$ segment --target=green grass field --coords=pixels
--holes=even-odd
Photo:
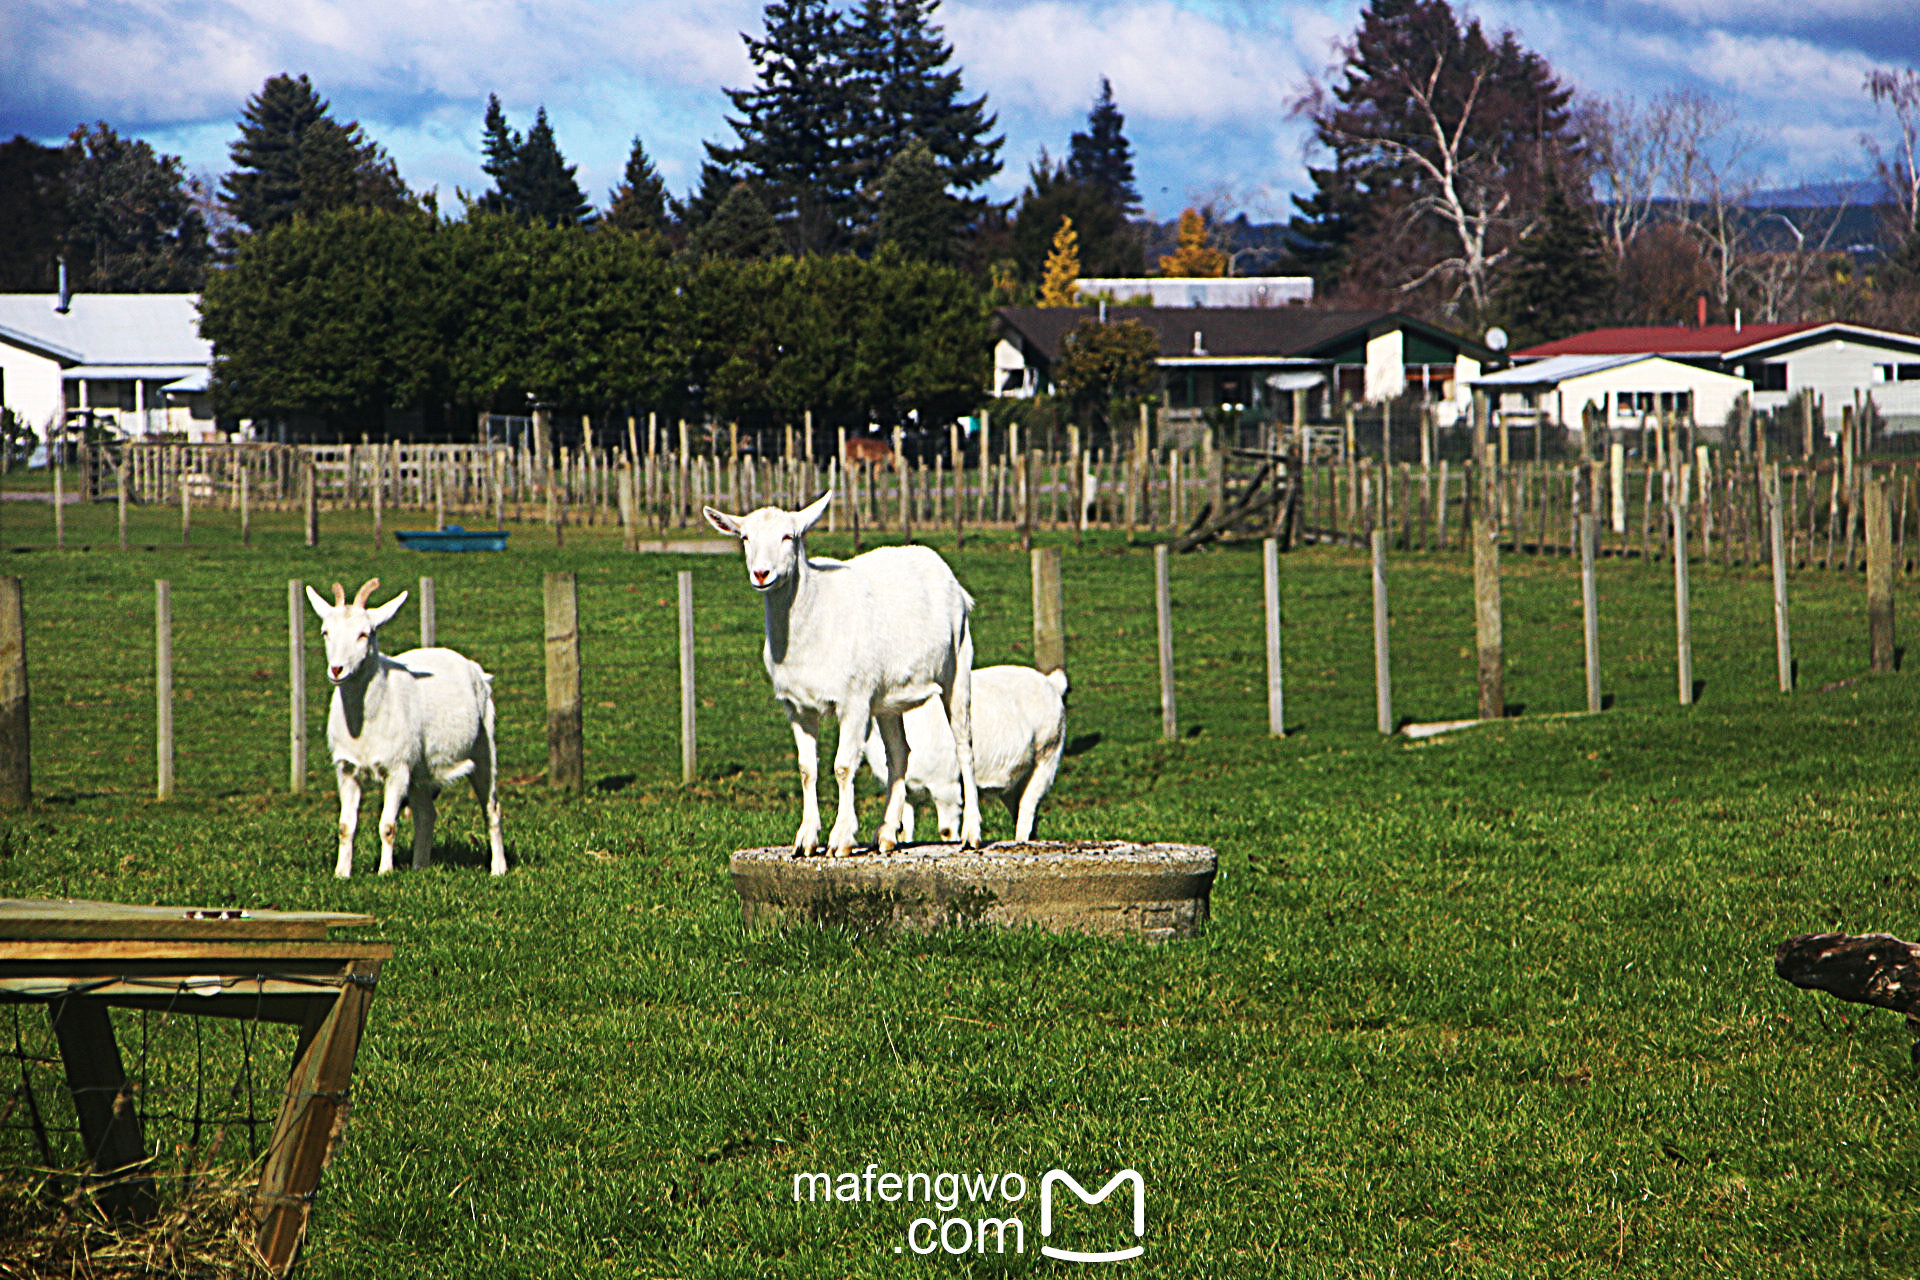
[[[1041,835],[1203,842],[1221,853],[1211,924],[1200,939],[1157,946],[1030,933],[962,932],[903,939],[743,932],[725,870],[730,849],[788,840],[799,817],[790,739],[759,664],[760,613],[736,557],[623,556],[610,530],[574,529],[563,553],[530,527],[506,556],[432,557],[369,549],[363,517],[327,517],[323,547],[305,550],[287,518],[263,518],[245,551],[223,513],[196,513],[194,549],[180,550],[174,512],[141,512],[132,553],[113,551],[112,507],[70,513],[66,552],[48,551],[47,508],[9,502],[0,513],[1,571],[26,579],[38,806],[0,832],[0,893],[371,912],[397,951],[375,998],[347,1136],[323,1185],[304,1265],[309,1276],[901,1277],[1103,1270],[1038,1257],[1038,1176],[1060,1166],[1090,1186],[1130,1165],[1147,1183],[1146,1256],[1113,1271],[1158,1276],[1910,1276],[1920,1269],[1914,1071],[1899,1018],[1790,989],[1772,976],[1771,951],[1785,935],[1827,929],[1915,934],[1913,677],[1866,677],[1864,589],[1839,574],[1794,579],[1800,693],[1775,692],[1768,580],[1695,567],[1697,707],[1675,705],[1669,569],[1608,562],[1601,573],[1606,714],[1557,718],[1584,705],[1575,562],[1508,560],[1508,697],[1524,718],[1415,744],[1374,733],[1369,576],[1356,552],[1305,550],[1284,558],[1289,737],[1267,738],[1258,552],[1233,549],[1174,562],[1181,740],[1160,740],[1150,555],[1103,537],[1065,555],[1072,753],[1042,817]],[[335,881],[318,636],[309,618],[311,790],[287,790],[286,582],[437,577],[440,637],[496,672],[510,875],[484,874],[484,831],[469,795],[442,802],[442,856],[431,871],[376,878],[367,818],[354,880]],[[794,1174],[865,1169],[1022,1173],[1025,1253],[897,1253],[922,1205],[793,1203]],[[1395,710],[1402,720],[1458,719],[1474,712],[1470,571],[1463,556],[1393,559]],[[545,791],[540,578],[557,566],[580,573],[589,792],[561,799]],[[976,598],[980,663],[1026,660],[1030,629],[1026,561],[1003,534],[949,557]],[[152,801],[152,580],[174,583],[179,798]],[[673,572],[696,574],[702,780],[680,787]],[[410,647],[418,615],[408,607],[384,647]]]

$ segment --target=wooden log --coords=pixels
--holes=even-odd
[[[1268,690],[1269,732],[1274,737],[1285,737],[1279,558],[1279,539],[1269,538],[1263,541],[1263,582]]]
[[[304,794],[306,790],[308,741],[306,695],[305,599],[302,580],[296,578],[288,581],[289,740],[289,790],[291,794]]]
[[[31,758],[30,703],[24,618],[23,584],[20,576],[0,576],[0,807],[19,810],[31,803]]]
[[[169,580],[157,580],[155,584],[156,687],[156,798],[163,801],[171,799],[174,791],[173,686],[172,615]]]
[[[544,595],[548,762],[548,784],[551,789],[573,792],[583,790],[584,778],[581,675],[576,574],[570,571],[558,571],[545,574]]]
[[[697,779],[697,700],[695,680],[694,621],[691,571],[683,570],[677,573],[681,710],[681,768],[683,785],[691,784]]]
[[[1903,1015],[1914,1040],[1909,1056],[1920,1066],[1920,947],[1883,932],[1858,935],[1822,933],[1790,936],[1776,948],[1775,971],[1779,978],[1803,990],[1823,991],[1843,1001],[1891,1010]]]
[[[1894,581],[1889,499],[1886,479],[1869,473],[1863,476],[1863,515],[1866,549],[1866,585],[1868,610],[1870,670],[1877,674],[1894,671],[1895,653]]]
[[[1165,543],[1155,546],[1154,567],[1158,650],[1163,739],[1174,740],[1179,736],[1175,696],[1170,586],[1170,549]]]

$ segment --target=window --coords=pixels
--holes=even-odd
[[[1745,374],[1752,382],[1756,391],[1787,391],[1787,367],[1785,361],[1754,361],[1747,364]]]
[[[1901,382],[1920,381],[1920,364],[1904,363],[1897,366],[1897,376],[1896,380]]]

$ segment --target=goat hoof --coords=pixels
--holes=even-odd
[[[891,853],[899,847],[899,842],[891,836],[882,835],[877,842],[877,852],[882,854]]]

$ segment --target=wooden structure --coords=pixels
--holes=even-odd
[[[152,1184],[133,1172],[149,1155],[108,1010],[115,1007],[284,1023],[298,1029],[298,1040],[254,1197],[259,1253],[277,1276],[292,1267],[321,1175],[348,1112],[353,1064],[382,963],[393,955],[390,944],[329,940],[329,928],[373,924],[365,915],[128,905],[74,900],[0,900],[0,1001],[47,1006],[94,1176],[101,1178],[100,1203],[114,1216],[138,1217],[153,1206]]]

